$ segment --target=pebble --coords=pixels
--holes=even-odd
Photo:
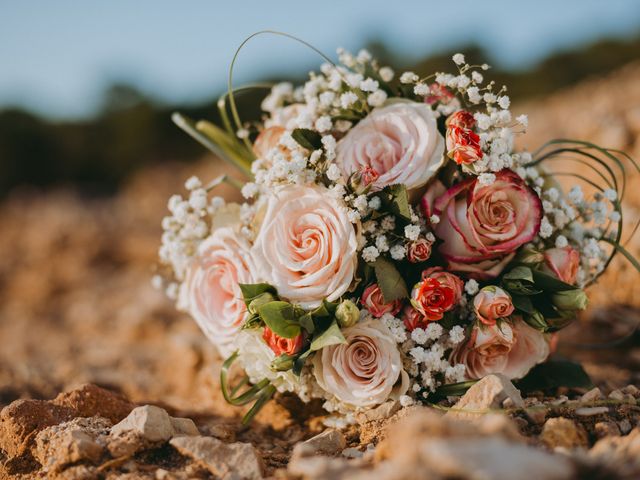
[[[583,395],[582,396],[580,400],[585,403],[591,403],[600,400],[604,399],[604,397],[601,391],[598,387],[596,387],[591,390],[590,390]]]
[[[346,440],[343,434],[339,430],[333,429],[329,429],[303,442],[299,442],[294,446],[292,454],[293,457],[303,457],[317,455],[333,455],[345,449],[346,444]]]
[[[524,408],[524,403],[520,394],[508,378],[500,374],[494,374],[486,376],[472,386],[461,398],[456,404],[453,409],[448,411],[444,416],[448,417],[470,419],[477,419],[481,417],[483,413],[488,413],[488,410],[501,408],[502,405],[508,398],[513,406],[517,408]]]
[[[551,449],[561,447],[570,449],[580,447],[588,447],[588,437],[587,433],[583,427],[575,422],[569,419],[561,417],[556,417],[548,420],[545,424],[540,435],[540,440]]]
[[[614,422],[608,421],[598,422],[594,425],[594,429],[595,433],[598,438],[602,438],[610,436],[620,436],[621,431],[618,425]]]
[[[601,414],[609,412],[609,408],[605,406],[601,406],[599,407],[582,407],[575,410],[576,415],[583,416],[592,416]]]

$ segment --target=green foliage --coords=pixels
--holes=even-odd
[[[273,301],[263,305],[258,308],[258,313],[260,317],[269,328],[277,335],[284,338],[296,338],[301,332],[301,326],[298,320],[302,312],[300,309],[289,303],[284,301]]]
[[[304,148],[311,151],[319,149],[322,147],[321,136],[317,131],[309,129],[298,128],[294,129],[291,135],[294,140],[300,145]]]
[[[577,363],[563,360],[551,360],[536,366],[522,379],[514,383],[516,387],[524,392],[530,392],[540,390],[551,390],[559,387],[578,388],[592,388],[593,384],[590,378],[581,365]]]
[[[381,290],[385,302],[389,302],[408,297],[408,291],[406,283],[400,273],[395,266],[393,262],[379,256],[372,265],[374,269],[377,283]]]

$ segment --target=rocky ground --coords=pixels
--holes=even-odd
[[[225,168],[210,158],[195,166],[165,165],[139,173],[117,196],[107,199],[85,199],[63,189],[54,192],[18,191],[0,207],[0,408],[0,478],[261,478],[471,478],[553,478],[640,478],[640,412],[637,387],[640,383],[640,335],[627,335],[640,320],[640,288],[637,274],[620,260],[590,292],[594,304],[590,314],[562,333],[559,354],[581,361],[599,389],[590,391],[563,389],[522,399],[509,382],[494,376],[475,386],[461,401],[466,412],[416,408],[399,410],[391,403],[363,417],[344,432],[325,430],[319,405],[303,407],[292,398],[280,397],[270,402],[249,427],[240,425],[241,412],[225,404],[216,385],[220,362],[194,324],[149,286],[167,197],[181,188],[182,181],[195,172],[203,178],[215,177]],[[521,142],[532,149],[549,137],[581,138],[621,149],[640,159],[640,65],[635,64],[601,79],[593,79],[561,93],[516,106],[516,110],[530,113],[530,132]],[[638,218],[640,178],[632,176],[626,210],[628,218]],[[626,339],[610,348],[587,347],[621,337]],[[480,415],[468,411],[500,411],[505,407],[509,412]],[[640,255],[640,238],[627,245]]]

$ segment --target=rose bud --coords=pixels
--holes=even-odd
[[[464,282],[456,275],[446,271],[441,267],[432,267],[423,271],[421,275],[422,280],[429,278],[433,278],[437,280],[442,284],[451,288],[454,295],[454,305],[457,305],[461,300],[464,288]]]
[[[576,279],[580,262],[580,255],[576,250],[569,246],[559,248],[555,248],[549,249],[544,252],[544,264],[542,270],[555,276],[564,282],[570,284],[574,284]]]
[[[425,97],[425,103],[432,105],[435,103],[439,102],[443,104],[447,104],[456,97],[454,94],[444,86],[438,83],[434,83],[430,85],[430,94]]]
[[[474,298],[474,310],[479,321],[486,325],[494,325],[498,319],[507,317],[513,313],[514,309],[510,295],[501,288],[494,286],[486,286]]]
[[[446,127],[455,127],[463,129],[472,129],[475,125],[475,120],[473,116],[470,112],[464,110],[460,110],[449,116],[446,122]]]
[[[450,286],[442,284],[441,282],[433,278],[427,278],[416,285],[413,290],[411,296],[411,304],[417,310],[429,321],[437,321],[443,318],[444,313],[452,309],[455,304],[454,291]]]
[[[253,314],[257,314],[260,307],[268,303],[275,301],[276,299],[270,292],[266,292],[257,296],[249,303],[248,308],[249,313]]]
[[[291,355],[283,354],[276,357],[271,363],[270,368],[274,371],[285,371],[289,370],[293,368],[296,357]]]
[[[361,303],[374,317],[379,318],[388,313],[394,315],[398,313],[402,307],[402,300],[395,300],[389,303],[385,302],[382,292],[377,284],[371,284],[364,291],[361,298]]]
[[[425,261],[429,259],[431,255],[431,248],[432,242],[430,242],[424,238],[420,238],[409,245],[407,259],[412,263],[420,263]]]
[[[552,294],[552,303],[560,310],[571,311],[586,309],[588,304],[588,298],[585,292],[580,289],[573,289],[559,292]]]
[[[358,308],[355,303],[349,300],[343,300],[338,306],[336,310],[335,316],[340,327],[345,329],[354,325],[359,321],[360,313]]]
[[[417,328],[426,328],[429,322],[421,313],[412,306],[408,305],[403,310],[402,319],[405,326],[410,333]]]
[[[447,156],[455,161],[459,165],[463,164],[467,165],[475,162],[479,160],[484,156],[480,144],[480,139],[478,135],[471,130],[454,126],[450,126],[447,130],[446,135]]]
[[[263,333],[263,339],[266,343],[276,355],[293,355],[297,353],[302,349],[304,342],[304,333],[302,332],[297,336],[293,338],[284,338],[274,333],[270,328],[265,326]]]

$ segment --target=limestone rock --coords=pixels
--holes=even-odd
[[[493,374],[484,377],[470,388],[456,404],[453,409],[447,412],[445,416],[464,419],[478,419],[489,410],[494,409],[501,408],[502,403],[507,399],[517,408],[523,407],[524,403],[519,392],[510,381],[504,375],[498,374]]]
[[[362,424],[374,421],[386,420],[395,414],[401,407],[400,403],[396,401],[388,401],[373,409],[363,411],[356,414],[356,421],[360,424]]]
[[[81,461],[98,462],[104,453],[104,442],[98,438],[107,434],[110,424],[109,420],[98,417],[80,418],[54,426],[48,427],[40,431],[36,437],[35,457],[45,469],[57,471],[66,466]]]
[[[357,460],[348,460],[344,458],[337,458],[318,455],[307,457],[293,457],[288,466],[288,472],[298,477],[302,477],[306,480],[324,479],[343,480],[350,480],[355,479],[357,472],[359,472]]]
[[[262,478],[263,467],[261,458],[255,449],[251,444],[238,442],[226,444],[213,437],[195,436],[180,436],[172,438],[170,443],[179,453],[192,459],[217,476],[226,479],[245,479],[250,480]]]
[[[343,434],[339,430],[333,429],[329,429],[303,442],[296,444],[293,450],[292,457],[300,457],[318,455],[334,455],[343,450],[346,445],[346,440]]]
[[[115,457],[130,455],[136,452],[167,441],[171,438],[178,435],[199,435],[199,431],[191,419],[170,417],[164,409],[151,405],[145,405],[134,409],[126,418],[112,428],[109,437],[108,448],[111,454]]]
[[[604,396],[601,391],[598,387],[596,387],[583,394],[580,400],[585,403],[589,403],[604,399]]]
[[[563,447],[569,449],[588,446],[588,438],[587,433],[582,426],[569,419],[561,417],[556,417],[548,420],[545,424],[540,435],[540,440],[550,448]]]

